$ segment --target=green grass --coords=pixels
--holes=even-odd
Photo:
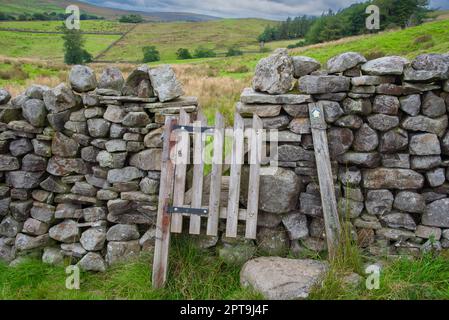
[[[43,31],[52,32],[59,31],[57,28],[64,24],[62,21],[2,21],[0,24],[0,28],[7,28],[27,30],[34,31]],[[131,28],[133,24],[122,23],[114,21],[102,20],[83,20],[80,22],[81,32],[125,32]]]
[[[28,13],[29,14],[37,13],[52,12],[63,13],[66,11],[62,7],[47,1],[35,0],[0,0],[1,7],[0,11],[5,13],[14,14]]]
[[[192,51],[200,45],[216,50],[217,53],[225,53],[229,47],[236,46],[245,50],[258,50],[257,36],[262,32],[266,25],[275,23],[271,21],[259,19],[225,19],[216,21],[198,22],[149,23],[138,25],[136,29],[125,37],[120,43],[107,53],[104,59],[109,60],[123,60],[134,61],[142,59],[142,47],[154,44],[160,52],[162,61],[171,63],[176,60],[176,51],[180,48],[186,48]]]
[[[2,86],[13,83],[20,85],[25,84],[26,80],[35,78],[39,76],[48,77],[59,76],[60,70],[56,68],[49,67],[45,67],[30,63],[23,63],[19,64],[15,63],[0,63],[0,86]]]
[[[30,58],[34,58],[52,60],[56,59],[62,61],[63,57],[63,41],[61,35],[47,34],[37,34],[14,32],[4,31],[0,31],[0,55],[11,57]],[[94,56],[98,54],[110,44],[119,38],[121,36],[115,35],[85,35],[85,48]]]
[[[155,290],[151,289],[151,273],[150,266],[153,259],[149,256],[143,257],[137,261],[115,266],[103,274],[87,273],[81,273],[80,290],[69,290],[65,288],[66,273],[64,267],[56,267],[46,265],[37,260],[29,260],[12,269],[0,263],[0,299],[87,299],[91,300],[104,299],[127,299],[131,300],[152,299],[204,299],[260,299],[262,296],[241,288],[239,282],[240,265],[228,265],[207,251],[203,251],[196,248],[188,240],[175,237],[170,250],[170,267],[166,289]]]

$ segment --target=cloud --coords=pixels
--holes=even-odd
[[[201,0],[124,0],[120,1],[114,0],[85,0],[84,1],[99,5],[129,10],[134,10],[150,12],[187,12],[217,16],[222,17],[231,17],[235,18],[254,17],[281,20],[286,18],[305,14],[310,15],[319,15],[323,12],[329,9],[336,10],[346,7],[353,3],[362,1],[346,0]],[[433,7],[449,8],[449,0],[430,0]]]

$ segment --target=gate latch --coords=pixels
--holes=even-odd
[[[170,207],[169,206],[168,211],[170,214],[182,214],[191,215],[208,216],[209,212],[210,211],[206,208],[198,208],[180,207]]]

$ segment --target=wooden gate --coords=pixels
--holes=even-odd
[[[184,223],[189,223],[188,229],[190,234],[199,235],[218,236],[219,219],[226,220],[226,237],[237,237],[238,221],[246,221],[245,238],[256,239],[259,193],[260,169],[263,146],[263,124],[259,117],[255,115],[252,120],[252,130],[245,134],[244,122],[239,113],[235,113],[232,137],[227,136],[223,117],[220,113],[215,114],[215,127],[208,127],[205,117],[199,112],[196,122],[191,123],[190,115],[181,110],[179,120],[173,117],[167,117],[165,124],[160,191],[156,232],[156,240],[153,267],[153,287],[158,288],[165,286],[168,264],[168,257],[171,233],[182,233]],[[246,209],[240,208],[242,166],[246,157],[249,164],[248,196]],[[205,175],[205,156],[206,146],[213,146],[212,166],[210,174]],[[193,180],[191,189],[186,190],[188,168],[191,162],[193,158]],[[229,156],[225,154],[225,142],[232,138],[232,150]],[[222,185],[228,186],[227,201],[222,201]],[[229,176],[224,176],[223,172],[229,172]]]

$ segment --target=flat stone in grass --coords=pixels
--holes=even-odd
[[[304,299],[308,297],[313,286],[319,283],[326,271],[328,267],[327,263],[321,261],[311,260],[298,260],[275,257],[261,257],[248,261],[243,267],[240,276],[240,281],[243,287],[250,287],[264,296],[264,298],[272,300],[285,300]]]

